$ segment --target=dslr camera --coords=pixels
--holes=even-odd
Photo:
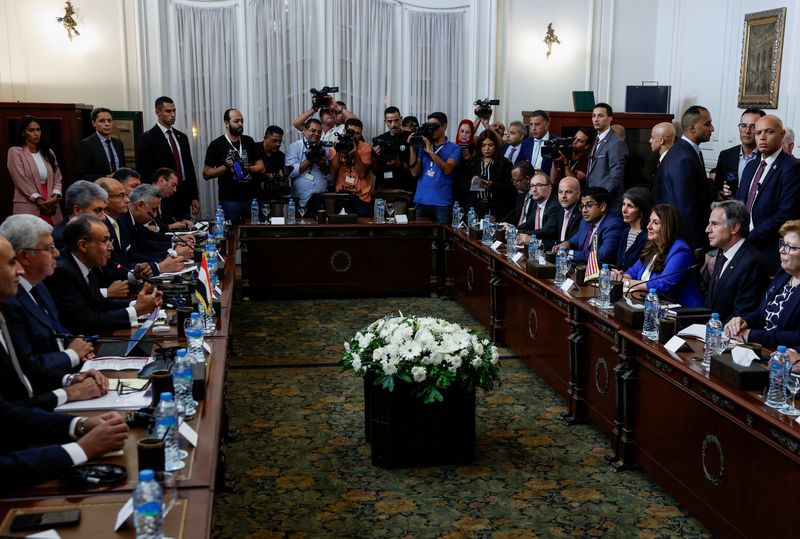
[[[315,88],[310,88],[310,93],[312,97],[312,106],[315,111],[319,111],[320,109],[331,108],[334,106],[334,99],[330,94],[339,92],[339,87],[333,87],[325,86],[319,90]]]
[[[562,153],[568,160],[572,157],[573,153],[572,144],[574,140],[574,137],[569,137],[567,138],[561,138],[545,140],[542,145],[541,152],[542,157],[547,158],[558,159]]]
[[[373,148],[380,148],[380,152],[378,156],[379,161],[383,163],[400,159],[402,154],[407,151],[408,146],[403,133],[399,136],[381,135],[372,139]]]
[[[413,145],[424,145],[424,137],[431,141],[432,141],[434,132],[438,129],[439,125],[427,122],[422,124],[412,132],[412,135],[409,142]]]
[[[493,111],[492,106],[500,105],[500,100],[487,98],[482,100],[477,100],[474,102],[475,108],[475,113],[479,118],[488,120],[492,115]]]
[[[227,157],[231,159],[233,162],[231,167],[234,177],[238,180],[244,179],[246,175],[244,169],[246,165],[241,158],[240,153],[232,149],[228,153]]]
[[[337,141],[332,145],[338,154],[344,155],[348,154],[354,150],[356,146],[356,142],[354,139],[355,131],[351,129],[346,129],[344,133],[336,133]]]
[[[309,143],[306,153],[306,158],[309,162],[314,163],[324,162],[325,154],[323,148],[333,146],[333,142],[323,141],[315,141]]]

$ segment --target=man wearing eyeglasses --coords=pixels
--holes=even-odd
[[[766,114],[763,110],[756,108],[748,108],[741,115],[738,129],[740,144],[731,147],[720,152],[717,163],[717,171],[714,186],[714,192],[719,193],[727,187],[726,191],[721,194],[721,198],[731,198],[735,192],[746,165],[758,156],[755,139],[755,126],[757,121]]]
[[[568,250],[568,258],[578,263],[586,263],[596,239],[598,264],[606,263],[613,264],[616,259],[619,243],[622,239],[625,226],[619,214],[609,209],[609,203],[610,197],[608,191],[600,187],[589,187],[583,191],[581,201],[581,208],[583,220],[578,231],[569,240],[553,246],[555,251],[562,245]]]
[[[534,233],[538,235],[548,222],[558,218],[560,207],[557,196],[553,193],[552,186],[552,182],[549,176],[541,170],[536,170],[530,183],[530,189],[532,200],[526,219],[519,227],[519,231],[524,234],[529,234]],[[520,238],[524,242],[525,238]]]
[[[161,293],[146,283],[133,302],[105,298],[100,294],[96,274],[90,270],[106,265],[113,247],[108,229],[103,221],[93,216],[81,215],[68,224],[64,232],[66,251],[59,256],[55,273],[44,281],[62,317],[63,324],[74,334],[92,335],[108,330],[134,327],[138,325],[137,317],[151,312],[161,304]]]

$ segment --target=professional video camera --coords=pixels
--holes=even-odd
[[[246,175],[244,169],[246,165],[242,159],[238,151],[231,149],[228,153],[227,157],[232,159],[233,163],[231,168],[233,173],[234,177],[239,180],[244,179]]]
[[[558,159],[562,153],[568,159],[572,157],[573,150],[572,145],[575,137],[570,137],[566,138],[561,138],[545,140],[542,145],[541,152],[542,157],[547,158]]]
[[[309,143],[306,153],[306,159],[311,163],[324,161],[324,147],[330,147],[334,145],[332,142],[326,141],[315,141]]]
[[[336,133],[337,141],[332,145],[338,154],[343,155],[348,154],[354,150],[356,146],[356,142],[354,139],[355,131],[351,129],[346,129],[344,133]]]
[[[433,135],[440,125],[426,122],[413,131],[409,142],[413,145],[424,145],[424,137],[433,142]]]
[[[384,163],[401,159],[401,155],[407,151],[408,147],[408,143],[406,142],[407,134],[404,132],[397,136],[393,136],[387,133],[379,136],[372,139],[373,148],[380,148],[378,155],[378,160]]]
[[[312,97],[312,106],[315,111],[328,108],[333,108],[335,104],[333,97],[330,94],[339,92],[339,87],[333,87],[325,86],[319,90],[315,88],[310,88],[310,93]]]
[[[492,105],[500,105],[500,100],[487,98],[482,100],[477,100],[473,103],[476,107],[474,113],[479,117],[483,119],[489,119],[492,115]]]

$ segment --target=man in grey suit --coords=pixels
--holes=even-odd
[[[613,112],[611,106],[605,103],[597,103],[592,112],[592,118],[593,126],[598,133],[591,151],[586,183],[590,187],[601,187],[607,190],[610,196],[610,209],[620,209],[622,200],[624,170],[628,155],[627,145],[610,127],[613,119]]]

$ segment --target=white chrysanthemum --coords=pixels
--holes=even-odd
[[[471,365],[476,368],[480,366],[482,362],[482,358],[480,356],[476,356],[471,362]]]
[[[350,346],[349,342],[344,342],[344,348],[346,352],[349,352],[350,350]]]
[[[353,370],[357,373],[361,373],[360,372],[362,368],[362,364],[360,358],[354,357],[352,362],[352,366]]]
[[[425,380],[427,376],[427,373],[425,368],[421,366],[416,366],[411,369],[412,376],[415,382],[421,382]]]
[[[383,348],[379,347],[373,351],[373,360],[381,361],[384,357],[384,353]]]
[[[374,338],[374,336],[372,333],[368,333],[365,335],[358,333],[356,336],[359,346],[363,349],[368,347]]]
[[[499,353],[497,347],[493,346],[492,347],[492,355],[491,362],[492,364],[496,364],[499,360]]]
[[[397,365],[391,362],[383,362],[381,363],[383,371],[385,375],[392,375],[396,374],[397,370]]]

